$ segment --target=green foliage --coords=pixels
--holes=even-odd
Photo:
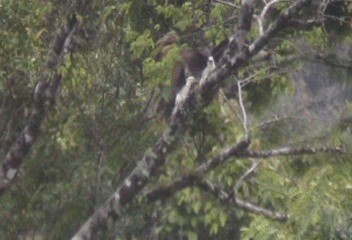
[[[9,148],[28,120],[32,103],[33,86],[45,73],[46,54],[57,28],[75,10],[82,23],[75,39],[75,48],[60,67],[62,82],[55,106],[50,109],[42,127],[42,133],[26,160],[13,189],[0,199],[0,239],[68,239],[97,207],[101,206],[134,167],[145,151],[154,144],[166,125],[167,119],[156,114],[158,94],[169,101],[172,73],[175,63],[181,63],[180,50],[187,48],[218,44],[233,33],[239,9],[216,3],[209,5],[207,1],[160,0],[144,1],[134,0],[124,1],[114,0],[95,2],[89,7],[80,10],[78,1],[17,1],[5,0],[0,3],[0,158],[4,158]],[[349,53],[352,34],[348,30],[337,38],[322,25],[306,29],[287,28],[285,32],[270,40],[265,50],[270,53],[269,57],[255,59],[226,81],[210,105],[200,111],[191,112],[192,120],[172,153],[167,156],[166,166],[154,175],[147,190],[171,182],[222,151],[225,147],[243,138],[243,114],[238,101],[238,90],[225,91],[238,80],[248,80],[242,91],[251,141],[250,149],[254,151],[283,146],[350,145],[351,141],[350,65],[352,57]],[[122,214],[117,226],[112,226],[100,239],[144,239],[149,232],[156,232],[159,239],[298,239],[347,239],[352,234],[351,217],[351,157],[349,153],[343,156],[329,154],[263,159],[253,176],[234,189],[238,181],[254,162],[249,159],[232,159],[202,177],[230,191],[236,190],[236,196],[265,208],[290,214],[287,223],[276,222],[259,214],[254,214],[224,202],[195,186],[184,189],[170,198],[147,205],[139,206],[143,202],[140,198]],[[306,72],[317,74],[323,72],[330,82],[321,82],[325,87],[340,83],[345,90],[337,93],[347,97],[338,102],[325,102],[315,96],[335,89],[328,88],[321,92],[312,91],[320,84],[305,87],[306,92],[300,92],[296,80],[307,81]],[[179,42],[161,50],[157,40],[172,31],[178,34]],[[303,61],[296,55],[319,53],[320,68],[309,69],[308,60]],[[277,4],[268,18],[268,24],[288,3]],[[249,40],[258,38],[258,28],[255,21]],[[329,111],[320,113],[318,107],[327,104]],[[323,100],[338,98],[338,95],[322,95]],[[303,11],[298,17],[305,19],[312,16]],[[349,4],[347,15],[339,20],[347,21],[351,11]],[[231,1],[239,6],[241,1]]]
[[[143,34],[139,35],[138,33],[130,34],[133,35],[128,38],[133,38],[132,36],[137,36],[137,38],[132,41],[131,46],[131,51],[134,57],[139,58],[149,52],[147,51],[151,49],[154,47],[155,44],[151,38],[150,31],[148,30],[146,30]]]
[[[143,63],[143,72],[144,76],[148,79],[148,86],[152,88],[154,88],[160,86],[170,86],[171,84],[170,80],[171,81],[173,70],[173,66],[177,63],[181,61],[180,54],[179,55],[180,49],[176,47],[175,47],[171,49],[170,48],[167,54],[163,59],[162,61],[157,61],[151,58],[146,58]]]
[[[203,26],[206,22],[205,15],[201,9],[197,9],[198,5],[205,1],[199,1],[198,4],[191,1],[185,1],[180,7],[174,4],[157,5],[156,9],[157,13],[163,16],[170,21],[173,26],[181,31],[185,31],[189,28],[197,28]]]
[[[317,157],[307,167],[302,177],[294,178],[296,172],[288,172],[280,171],[280,175],[272,177],[265,172],[258,181],[259,183],[271,181],[273,184],[270,189],[266,188],[266,194],[270,196],[271,205],[278,206],[284,204],[290,214],[290,218],[286,224],[275,224],[269,220],[259,216],[255,216],[250,226],[243,230],[244,239],[339,239],[339,231],[349,234],[351,230],[350,224],[345,225],[349,215],[345,211],[347,206],[345,202],[350,200],[348,183],[351,179],[344,169],[350,169],[350,163],[344,162],[333,163],[333,165],[327,163]],[[285,163],[280,162],[281,169],[288,169]],[[277,177],[284,178],[282,182],[274,182]],[[282,196],[285,191],[286,195]]]
[[[224,210],[220,210],[218,203],[210,201],[204,201],[211,195],[205,195],[195,189],[188,188],[177,194],[176,199],[177,203],[175,203],[177,207],[168,207],[165,212],[165,216],[166,223],[161,233],[168,237],[172,233],[173,229],[184,229],[186,235],[196,239],[207,236],[215,237],[220,235],[219,230],[228,224],[228,216]],[[201,233],[195,229],[204,229],[202,233]]]

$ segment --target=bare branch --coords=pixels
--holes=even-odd
[[[264,1],[265,6],[264,7],[260,15],[254,15],[258,23],[259,29],[259,34],[262,35],[264,34],[264,30],[265,16],[270,8],[275,4],[284,0],[273,0],[269,2]]]
[[[247,120],[247,116],[245,108],[243,103],[242,94],[242,88],[241,81],[237,81],[238,93],[239,102],[242,113],[243,118],[241,119],[243,120],[242,123],[244,131],[245,138],[248,138],[248,133]]]
[[[322,24],[324,19],[322,18],[318,19],[316,19],[304,20],[294,19],[290,20],[289,25],[295,28],[302,29],[311,29],[313,27],[318,26]]]
[[[259,38],[249,46],[249,55],[248,57],[252,56],[256,54],[266,45],[270,38],[272,38],[279,31],[289,24],[289,22],[293,15],[297,13],[299,10],[308,5],[313,1],[311,0],[298,0],[293,3],[290,7],[282,12],[275,21],[271,24],[270,25],[260,38]]]
[[[177,192],[187,187],[193,186],[195,182],[198,178],[202,178],[201,177],[194,173],[189,173],[191,174],[185,174],[180,177],[176,180],[169,184],[161,186],[159,186],[146,193],[145,198],[148,202],[152,202],[161,199],[166,199],[172,196]]]
[[[201,94],[206,102],[210,101],[215,93],[220,84],[223,83],[226,78],[232,74],[237,67],[244,64],[244,61],[249,61],[249,58],[243,59],[245,52],[245,40],[247,35],[251,28],[251,24],[254,6],[257,1],[243,1],[243,4],[240,13],[237,29],[234,30],[234,34],[230,37],[228,46],[227,47],[215,70],[209,73],[209,75],[202,81],[202,85],[200,87]],[[242,64],[235,64],[239,62]]]
[[[240,9],[238,8],[241,8],[236,5],[230,2],[221,0],[213,0],[216,2],[233,8]]]
[[[169,197],[178,191],[182,189],[191,185],[205,173],[213,169],[230,158],[234,156],[239,155],[247,149],[250,143],[250,140],[244,140],[222,151],[221,153],[199,165],[195,170],[190,173],[183,175],[172,183],[168,185],[155,189],[146,194],[147,201],[153,201],[159,198],[165,198]]]
[[[197,183],[198,188],[199,187],[203,190],[213,195],[218,198],[222,201],[228,204],[234,204],[235,206],[244,210],[255,214],[259,214],[276,221],[284,222],[287,220],[288,216],[284,213],[276,212],[259,206],[239,198],[237,198],[233,192],[228,192],[224,190],[220,187],[215,185],[208,181],[204,181]]]
[[[206,173],[232,157],[242,158],[243,157],[260,157],[264,158],[285,155],[315,154],[319,152],[328,152],[343,153],[344,151],[338,147],[330,147],[302,148],[293,148],[289,150],[282,149],[260,152],[254,152],[246,150],[249,144],[249,141],[242,141],[226,149],[216,156],[206,161],[191,172],[183,175],[171,183],[166,185],[160,186],[150,191],[145,195],[145,199],[150,202],[171,197],[177,192],[187,187],[198,186],[202,189],[207,191],[219,198],[219,199],[228,203],[233,203],[238,207],[250,212],[257,214],[260,214],[274,220],[283,221],[287,221],[287,215],[283,213],[279,213],[266,209],[244,200],[237,198],[233,192],[230,193],[223,190],[219,187],[215,187],[215,186],[206,181],[202,180],[202,176]],[[253,164],[240,179],[239,182],[243,181],[256,170],[260,163],[259,161]],[[236,184],[237,188],[240,183]]]
[[[342,154],[346,152],[344,148],[342,147],[333,147],[326,146],[322,147],[303,147],[295,148],[287,147],[283,148],[264,151],[246,151],[239,154],[238,157],[242,157],[261,158],[268,158],[280,156],[304,155],[311,154],[316,154],[320,152],[331,153],[335,153]]]
[[[2,162],[2,166],[0,172],[0,196],[11,187],[11,184],[15,179],[24,159],[38,137],[40,131],[40,127],[46,115],[46,106],[51,105],[55,102],[56,94],[60,84],[61,76],[57,71],[57,67],[63,60],[66,54],[69,50],[73,40],[73,36],[79,24],[75,16],[71,16],[67,23],[63,24],[58,31],[48,55],[47,64],[49,71],[53,71],[53,73],[45,74],[42,75],[34,90],[34,102],[29,120],[24,128],[12,146]]]
[[[284,1],[282,0],[273,0],[267,3],[266,4],[261,13],[259,17],[260,21],[263,23],[265,19],[265,16],[269,9],[275,4],[281,1]]]
[[[238,189],[241,187],[244,182],[245,181],[249,179],[253,174],[259,166],[261,162],[262,161],[253,161],[253,163],[251,167],[242,175],[236,183],[235,187],[234,188],[234,192],[237,193]]]
[[[160,199],[164,199],[168,198],[172,196],[177,192],[187,187],[196,186],[200,187],[201,189],[210,193],[224,202],[228,204],[235,204],[235,206],[249,212],[262,215],[271,219],[279,221],[287,221],[287,215],[283,213],[279,213],[266,209],[254,204],[236,197],[232,191],[231,193],[227,192],[218,186],[213,185],[208,181],[203,181],[200,176],[189,174],[183,176],[176,181],[171,184],[162,186],[155,189],[146,194],[145,198],[148,202],[152,202]]]
[[[185,188],[191,185],[196,181],[200,180],[202,175],[218,166],[232,157],[241,158],[245,158],[249,157],[254,158],[267,158],[281,156],[294,155],[315,154],[320,152],[337,153],[341,154],[345,152],[343,148],[339,147],[322,147],[308,148],[304,147],[298,148],[286,148],[276,149],[265,151],[248,151],[247,149],[250,143],[248,140],[244,140],[224,150],[219,154],[213,158],[209,159],[200,165],[193,171],[189,173],[183,175],[173,182],[171,184],[163,186],[153,190],[146,194],[147,201],[153,201],[160,198],[166,198],[172,196],[176,192]],[[260,162],[256,162],[240,179],[245,179],[249,175],[259,166]]]
[[[254,130],[256,128],[263,128],[267,126],[281,121],[290,120],[310,121],[315,120],[312,118],[297,117],[293,116],[282,116],[274,115],[274,113],[272,118],[261,123],[257,125],[250,129],[250,130]]]
[[[222,59],[220,60],[216,70],[212,71],[205,80],[203,85],[200,86],[200,92],[206,103],[211,100],[215,90],[224,82],[224,80],[239,68],[247,63],[249,59],[255,55],[268,43],[269,39],[273,38],[276,34],[278,32],[288,25],[291,18],[302,8],[310,4],[312,0],[297,0],[290,7],[281,13],[278,17],[266,30],[261,37],[260,37],[247,48],[245,43],[245,39],[249,30],[251,27],[251,21],[253,13],[253,8],[245,4],[242,6],[240,19],[238,27],[230,38],[230,41],[227,48],[224,52]],[[243,1],[247,3],[252,1]]]
[[[233,155],[241,151],[233,151],[232,154],[226,154],[227,150],[226,149],[223,153],[212,159],[203,164],[196,168],[196,170],[191,173],[183,175],[175,181],[170,184],[158,187],[149,192],[145,195],[146,201],[151,202],[160,199],[164,199],[168,198],[172,196],[177,192],[187,187],[194,186],[198,186],[202,189],[207,191],[214,195],[221,200],[227,203],[234,203],[238,207],[250,212],[263,215],[271,219],[281,221],[285,221],[287,218],[286,214],[281,213],[277,213],[273,211],[260,207],[254,204],[235,197],[234,193],[229,193],[223,190],[219,187],[216,187],[207,181],[202,181],[201,178],[202,174],[214,168],[219,162],[218,160],[221,159],[224,161],[228,159]],[[236,145],[239,150],[238,146],[241,144]]]

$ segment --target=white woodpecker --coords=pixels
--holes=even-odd
[[[185,101],[188,97],[192,89],[193,89],[197,82],[195,78],[193,76],[189,76],[186,80],[186,83],[184,87],[178,92],[176,96],[174,110],[173,109],[173,114],[178,111],[183,109]]]
[[[215,63],[214,57],[210,56],[209,55],[207,63],[207,67],[203,70],[200,82],[200,86],[202,86],[205,82],[205,81],[210,73],[211,72],[216,68]]]

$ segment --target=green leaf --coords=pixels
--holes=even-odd
[[[196,232],[192,231],[187,231],[186,235],[187,237],[187,239],[192,240],[198,240],[198,237]]]

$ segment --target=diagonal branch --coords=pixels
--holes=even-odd
[[[227,204],[233,204],[237,207],[249,212],[256,214],[259,214],[276,221],[284,222],[287,220],[288,216],[284,213],[277,212],[272,210],[266,209],[250,202],[239,198],[235,196],[236,195],[232,192],[228,192],[223,189],[219,186],[217,186],[208,181],[202,181],[195,184],[201,189],[213,195],[219,199],[223,202]]]
[[[227,148],[220,153],[216,156],[210,159],[199,165],[196,169],[189,173],[182,175],[178,179],[167,185],[162,186],[155,189],[147,193],[145,197],[149,202],[154,201],[161,198],[167,198],[171,196],[175,193],[185,188],[193,185],[202,178],[203,175],[233,157],[236,157],[236,159],[248,157],[252,157],[265,158],[281,156],[294,155],[298,155],[315,154],[321,152],[337,153],[341,154],[345,151],[340,147],[324,147],[306,148],[308,147],[300,148],[287,148],[277,149],[259,152],[249,151],[247,149],[250,143],[248,140],[244,140]],[[259,165],[255,164],[250,170],[255,168]]]
[[[249,181],[247,180],[252,177],[257,169],[260,165],[261,161],[260,160],[258,161],[253,161],[252,165],[239,179],[236,183],[234,188],[234,192],[237,194],[238,189],[242,186],[245,181]]]
[[[171,184],[163,186],[153,190],[146,194],[146,199],[149,201],[153,201],[159,198],[166,198],[172,196],[176,192],[192,185],[198,180],[200,179],[202,175],[211,170],[215,168],[219,165],[226,161],[230,158],[234,156],[240,155],[242,153],[246,151],[250,143],[250,140],[243,140],[236,144],[223,150],[221,153],[199,165],[195,170],[187,174],[183,175],[173,182]]]
[[[273,23],[269,25],[269,26],[260,37],[256,41],[252,43],[249,47],[248,57],[252,56],[258,53],[268,42],[274,35],[285,28],[287,26],[289,26],[290,21],[293,16],[294,15],[300,10],[305,7],[311,4],[312,0],[298,0],[293,3],[290,7],[283,11]]]
[[[228,46],[223,55],[216,69],[210,73],[208,77],[204,81],[200,88],[201,95],[206,104],[212,99],[212,98],[216,92],[215,90],[224,83],[225,79],[235,72],[241,67],[248,63],[248,60],[251,58],[264,48],[270,39],[274,37],[278,32],[282,30],[287,26],[288,26],[292,17],[303,8],[309,5],[313,0],[298,0],[280,14],[274,22],[269,25],[269,26],[259,38],[247,47],[244,40],[248,30],[250,29],[251,21],[253,12],[253,8],[248,8],[249,6],[245,4],[242,7],[241,12],[241,16],[239,20],[239,27],[231,37]],[[245,2],[252,2],[250,1],[242,1]]]
[[[55,101],[56,93],[59,87],[61,79],[61,75],[57,72],[57,68],[63,61],[66,54],[70,49],[73,40],[73,36],[79,24],[75,16],[71,16],[67,22],[68,23],[63,24],[58,31],[48,55],[46,72],[50,72],[42,75],[34,90],[34,98],[33,105],[30,117],[26,125],[9,150],[2,162],[0,172],[0,196],[8,190],[16,177],[19,170],[26,156],[37,139],[40,131],[40,127],[46,115],[46,111],[47,105],[52,105]]]
[[[215,186],[208,181],[202,180],[202,176],[222,163],[228,160],[232,157],[236,157],[236,158],[260,156],[266,158],[278,156],[292,155],[315,154],[319,152],[325,152],[344,153],[343,149],[339,147],[326,147],[304,148],[281,149],[259,152],[246,151],[249,144],[249,141],[242,141],[226,149],[219,154],[200,165],[192,172],[182,175],[176,180],[169,184],[158,187],[150,191],[145,195],[145,199],[150,202],[171,197],[177,192],[185,188],[193,186],[197,186],[206,191],[214,195],[224,202],[233,204],[237,207],[256,214],[260,214],[271,219],[283,222],[287,220],[287,215],[263,208],[247,201],[237,198],[234,192],[227,192],[218,186]],[[248,172],[252,172],[252,170],[258,166],[259,163],[252,166],[252,167]]]

